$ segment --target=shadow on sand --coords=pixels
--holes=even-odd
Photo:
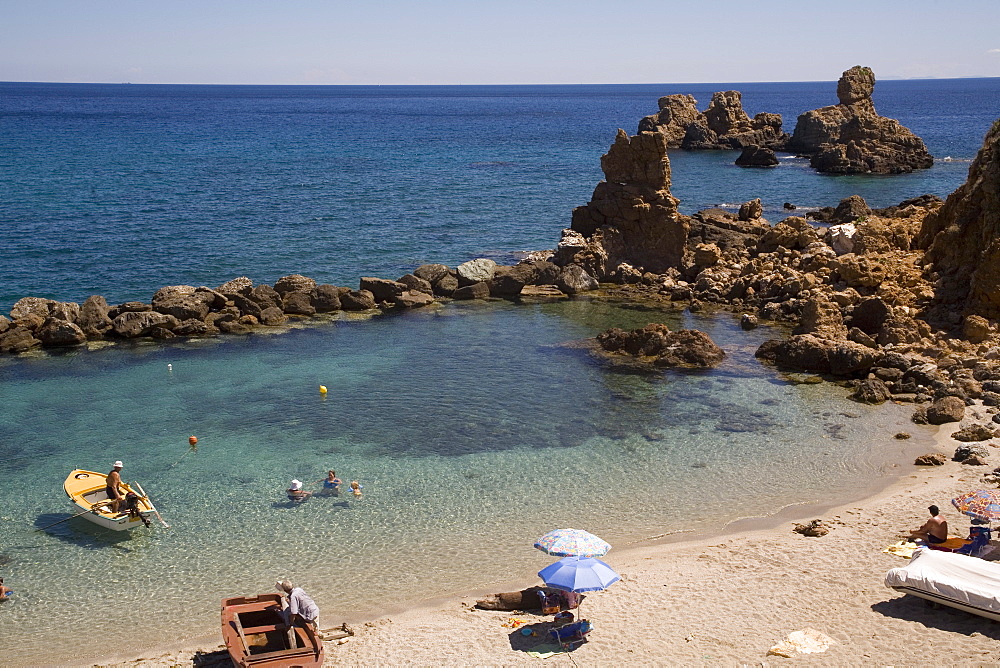
[[[873,604],[870,609],[885,616],[921,624],[926,627],[948,632],[959,633],[967,636],[978,633],[995,640],[1000,640],[1000,623],[960,610],[928,601],[912,595],[905,595],[900,597]]]

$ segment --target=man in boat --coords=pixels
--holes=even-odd
[[[123,468],[123,462],[119,460],[114,462],[112,471],[106,477],[106,494],[108,499],[112,501],[111,507],[111,511],[115,513],[119,512],[123,497],[120,490],[121,480],[119,471]]]
[[[290,580],[281,580],[276,583],[276,588],[287,597],[287,607],[282,611],[289,626],[294,626],[301,620],[301,625],[310,625],[315,631],[318,626],[319,609],[313,600],[305,593],[301,587],[295,587]]]

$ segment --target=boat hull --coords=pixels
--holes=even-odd
[[[321,667],[324,660],[324,646],[316,631],[310,626],[296,626],[290,629],[282,615],[282,600],[280,595],[275,593],[246,597],[235,597],[222,599],[221,622],[222,636],[233,663],[240,668],[262,667],[273,668],[298,666],[307,667]]]
[[[138,517],[131,516],[127,513],[111,513],[106,492],[106,474],[78,469],[69,474],[64,483],[64,489],[76,513],[85,513],[80,516],[97,525],[109,530],[118,531],[130,530],[146,524]],[[146,497],[140,495],[139,504],[140,514],[148,519],[156,515],[156,509]],[[140,493],[125,482],[120,486],[127,492]]]

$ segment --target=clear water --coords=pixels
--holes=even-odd
[[[741,516],[770,514],[787,504],[849,496],[886,474],[913,444],[886,438],[906,426],[904,408],[871,409],[847,402],[837,387],[792,384],[759,366],[751,355],[767,332],[742,333],[728,317],[697,318],[576,301],[551,305],[458,304],[369,321],[341,320],[276,336],[254,335],[175,345],[149,344],[0,360],[0,572],[18,593],[0,608],[0,650],[8,663],[70,663],[216,632],[219,598],[269,589],[276,576],[289,575],[306,585],[330,622],[451,592],[529,576],[547,561],[529,546],[539,534],[560,526],[583,526],[617,544],[674,531],[709,529]],[[429,260],[453,264],[481,255],[508,261],[515,251],[550,247],[600,178],[599,161],[618,127],[633,128],[664,93],[691,92],[706,104],[712,91],[739,87],[749,112],[780,111],[790,129],[796,113],[835,101],[833,82],[800,84],[484,87],[256,87],[0,84],[0,308],[27,294],[77,301],[101,293],[112,302],[148,298],[159,286],[183,283],[214,285],[241,274],[266,283],[293,272],[352,286],[360,275],[398,276]],[[774,171],[738,170],[730,153],[673,154],[674,189],[685,211],[762,196],[773,219],[784,201],[819,207],[856,193],[881,206],[927,192],[945,195],[963,182],[968,165],[1000,105],[1000,79],[878,83],[875,105],[925,138],[935,156],[957,158],[911,176],[824,178],[791,159]],[[717,371],[644,376],[613,370],[566,344],[613,325],[635,327],[654,320],[705,329],[730,353]],[[142,482],[174,528],[113,535],[79,519],[36,531],[69,515],[61,480],[76,466],[104,471],[117,457],[126,461],[125,478]],[[329,467],[366,485],[363,499],[317,498],[289,508],[282,493],[292,477],[316,482]],[[140,635],[125,622],[94,625],[109,616],[107,600],[143,623]],[[200,438],[198,452],[185,455],[192,433]]]
[[[577,301],[552,305],[463,304],[368,321],[338,321],[277,336],[250,336],[195,346],[116,348],[44,359],[8,361],[0,368],[3,486],[0,490],[2,567],[18,593],[1,608],[4,646],[17,649],[23,662],[67,662],[114,653],[144,653],[149,646],[216,633],[219,598],[270,589],[277,576],[292,576],[307,586],[329,623],[438,595],[531,575],[549,560],[530,547],[536,537],[555,527],[586,527],[617,545],[669,532],[710,529],[734,518],[771,513],[790,503],[843,497],[892,470],[890,464],[912,448],[890,438],[906,416],[845,401],[841,390],[823,385],[792,385],[755,363],[751,354],[768,332],[743,333],[729,317],[702,319]],[[613,324],[634,327],[655,320],[707,330],[730,354],[717,371],[644,375],[615,371],[580,349],[565,346]],[[104,469],[117,457],[125,460],[124,478],[141,482],[172,527],[113,534],[76,518],[41,532],[34,530],[69,516],[60,483],[73,467]],[[344,479],[363,483],[364,497],[314,498],[292,508],[282,493],[292,477],[315,484],[331,466]],[[93,635],[91,622],[107,615],[107,600],[144,625],[140,636],[127,624],[109,624]],[[187,436],[199,436],[198,452],[188,454]]]
[[[92,294],[104,294],[111,303],[148,298],[160,287],[173,284],[218,285],[239,274],[269,284],[285,274],[301,273],[325,282],[354,286],[360,275],[400,276],[425,261],[455,264],[483,254],[509,261],[511,252],[551,248],[569,222],[572,208],[586,203],[601,176],[599,161],[620,126],[634,132],[641,117],[655,111],[659,95],[693,93],[704,109],[714,90],[741,89],[748,113],[781,112],[789,132],[801,112],[836,102],[834,82],[807,83],[585,86],[467,86],[385,87],[77,85],[0,83],[0,309],[29,294],[79,302]],[[780,219],[784,201],[806,207],[834,205],[845,196],[860,194],[877,207],[926,193],[944,196],[961,184],[985,133],[1000,112],[1000,79],[878,82],[875,106],[922,136],[939,161],[931,169],[896,177],[832,177],[815,174],[802,160],[788,159],[776,170],[750,170],[734,167],[734,152],[672,153],[674,190],[684,212],[761,197],[771,219]]]

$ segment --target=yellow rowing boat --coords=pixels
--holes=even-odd
[[[112,501],[108,498],[106,490],[106,474],[78,469],[69,474],[64,483],[64,491],[77,509],[81,516],[102,527],[117,531],[128,530],[143,525],[149,526],[148,516],[159,516],[151,501],[136,483],[137,490],[123,481],[119,487],[124,497],[131,493],[135,495],[133,502],[135,509],[133,513],[128,511],[125,500],[117,512],[112,511]]]

